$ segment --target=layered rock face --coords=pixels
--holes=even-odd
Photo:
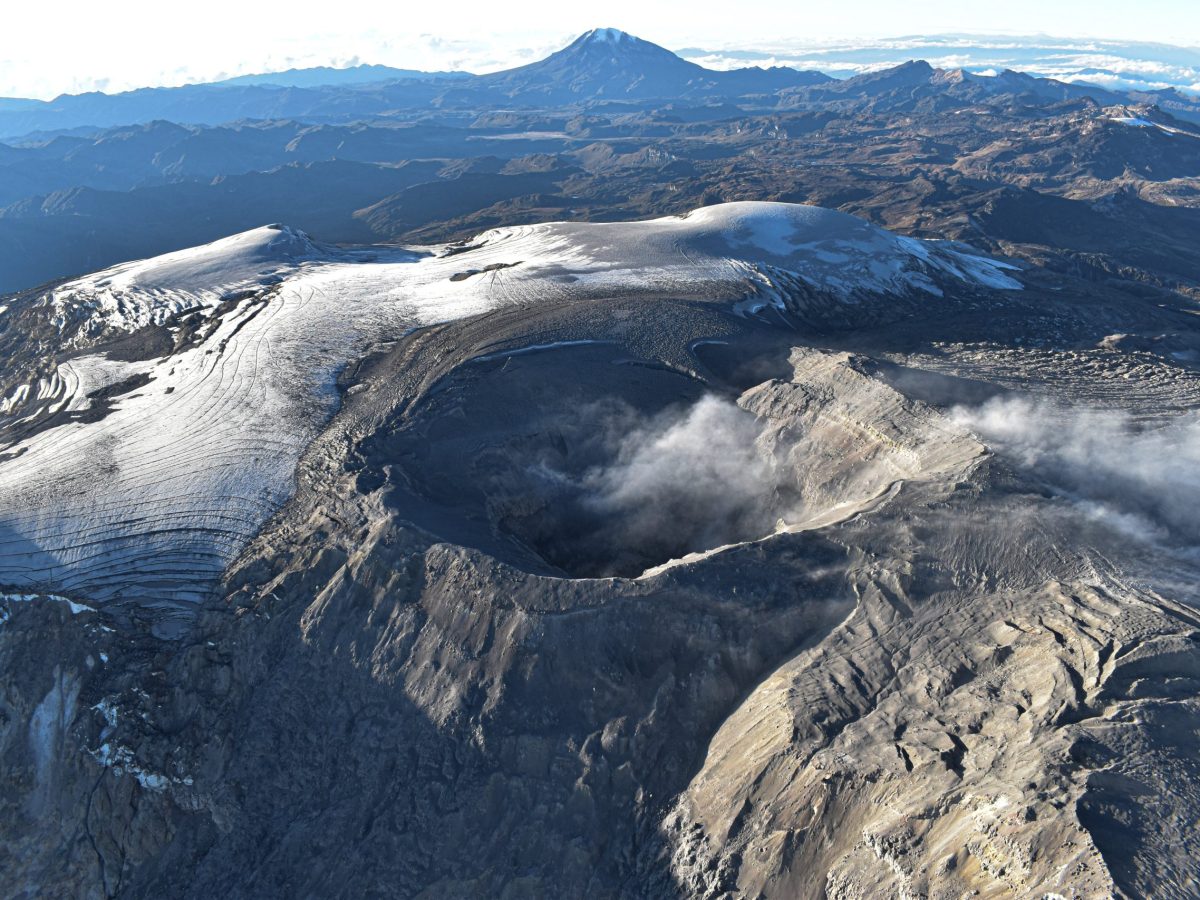
[[[1111,332],[1086,291],[979,257],[960,245],[927,247],[815,212],[742,206],[637,226],[541,227],[391,258],[337,257],[309,244],[277,283],[205,293],[183,323],[169,293],[128,292],[122,302],[159,302],[171,351],[141,362],[154,379],[109,397],[112,413],[37,426],[40,407],[23,406],[3,468],[29,461],[62,428],[81,439],[159,394],[181,359],[249,353],[327,372],[323,405],[283,408],[284,444],[261,443],[271,419],[250,403],[237,445],[202,429],[180,443],[203,472],[227,446],[229,472],[286,461],[286,490],[204,575],[154,581],[144,564],[98,590],[73,590],[86,567],[57,562],[7,589],[0,628],[0,865],[15,896],[232,897],[1023,897],[1194,896],[1200,620],[1193,521],[1181,508],[1196,489],[1179,464],[1125,486],[1112,467],[1149,449],[1188,448],[1192,363],[1137,351],[1026,347],[1052,303],[1071,348]],[[1112,453],[1068,454],[1041,444],[1028,392],[1048,409],[1117,394],[1118,379],[1140,400],[1135,418],[1106,430]],[[1121,314],[1190,335],[1188,318],[1148,302]],[[226,494],[195,491],[195,515],[225,508]],[[109,337],[80,328],[80,355],[98,356]],[[97,309],[110,310],[100,278],[86,286]],[[993,345],[950,342],[987,326]],[[1042,377],[1050,354],[1060,377]]]

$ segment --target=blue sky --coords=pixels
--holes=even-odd
[[[361,60],[411,68],[460,68],[482,72],[538,59],[573,36],[595,26],[615,26],[674,49],[692,47],[715,51],[762,49],[782,57],[803,58],[805,48],[833,45],[854,48],[896,36],[965,32],[985,35],[1046,34],[1072,38],[1105,38],[1200,47],[1200,16],[1193,0],[1143,0],[1139,3],[1072,0],[935,0],[908,4],[870,0],[811,3],[783,0],[648,3],[643,0],[493,2],[406,3],[401,0],[290,0],[286,3],[260,3],[253,0],[210,0],[194,4],[165,4],[158,0],[114,0],[107,2],[9,3],[0,32],[0,96],[46,96],[92,89],[117,90],[146,85],[177,84],[235,74],[321,64],[347,65]]]

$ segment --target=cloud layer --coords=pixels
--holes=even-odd
[[[680,54],[707,67],[725,69],[751,65],[782,65],[822,71],[835,77],[848,77],[921,58],[940,68],[962,68],[980,75],[993,75],[1007,68],[1070,82],[1085,82],[1117,90],[1155,90],[1171,87],[1200,95],[1200,53],[1196,49],[1146,43],[1027,37],[1000,37],[944,35],[861,42],[765,45],[759,48],[729,47],[723,50],[685,49]]]
[[[1085,407],[1071,408],[1025,398],[1000,398],[978,407],[957,407],[952,414],[957,421],[978,433],[992,448],[1038,474],[1067,497],[1084,515],[1105,523],[1135,539],[1195,548],[1200,544],[1200,415],[1191,413],[1165,424],[1142,426],[1126,412]]]

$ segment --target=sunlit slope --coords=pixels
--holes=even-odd
[[[181,609],[205,595],[229,562],[292,492],[294,470],[303,452],[339,405],[338,373],[373,349],[416,328],[516,307],[629,297],[705,300],[737,316],[758,315],[786,324],[790,316],[873,316],[893,305],[943,302],[946,290],[1018,289],[1009,267],[957,245],[901,238],[848,215],[818,208],[774,203],[736,203],[704,208],[685,216],[622,224],[549,224],[492,230],[467,243],[424,248],[345,249],[319,246],[299,232],[276,225],[151,260],[126,264],[68,283],[2,314],[37,318],[61,331],[61,362],[15,357],[10,364],[0,460],[0,584]],[[129,335],[156,335],[163,349],[128,352]],[[42,374],[23,382],[23,370]]]

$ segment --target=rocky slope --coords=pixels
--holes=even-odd
[[[334,250],[279,229],[65,284],[11,308],[33,342],[9,364],[12,383],[44,379],[7,404],[5,598],[0,604],[0,864],[15,896],[810,897],[1194,896],[1200,617],[1196,610],[1195,324],[1185,299],[1110,294],[1064,275],[996,260],[962,245],[903,239],[842,214],[785,205],[730,205],[640,224],[504,228],[463,243],[405,251]],[[101,371],[114,391],[56,388],[41,346],[62,326],[61,371]],[[144,563],[93,576],[90,532],[150,550]],[[146,434],[168,434],[174,468],[148,480],[142,472]],[[229,542],[215,557],[192,552],[189,521],[245,515],[237,528],[201,523],[195,534]],[[229,487],[234,478],[281,491],[257,507]],[[156,500],[181,501],[179,522],[152,521]],[[67,463],[80,469],[71,490],[51,495]]]

